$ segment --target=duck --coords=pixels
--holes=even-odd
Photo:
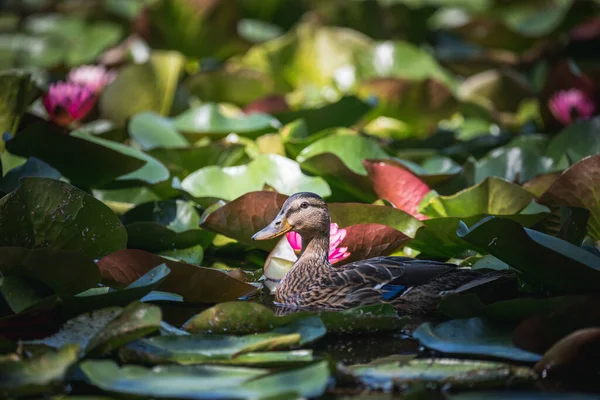
[[[271,240],[292,231],[298,233],[302,239],[302,248],[298,258],[280,282],[275,291],[275,304],[280,307],[339,310],[369,305],[388,303],[404,314],[429,314],[435,312],[444,292],[453,290],[479,277],[482,273],[466,268],[462,268],[450,263],[399,256],[382,256],[348,263],[341,266],[334,266],[328,261],[330,233],[330,213],[326,202],[317,194],[310,192],[298,192],[288,198],[274,219],[264,228],[253,235],[251,240]]]

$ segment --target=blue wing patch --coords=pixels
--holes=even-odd
[[[406,286],[394,285],[385,285],[387,286],[383,286],[380,290],[383,292],[382,297],[383,299],[388,300],[392,299],[392,298],[396,297],[406,290],[407,288]]]

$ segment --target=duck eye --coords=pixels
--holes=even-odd
[[[309,206],[307,202],[302,202],[300,206],[303,209],[309,208],[307,207]]]

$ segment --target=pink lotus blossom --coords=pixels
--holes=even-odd
[[[105,86],[112,82],[115,79],[116,75],[114,71],[108,71],[103,65],[84,65],[70,71],[67,78],[69,82],[73,82],[86,87],[98,94],[103,90]]]
[[[67,126],[74,122],[83,119],[93,107],[97,99],[97,95],[90,89],[72,82],[58,82],[50,85],[48,93],[43,97],[43,103],[49,115],[50,119],[60,126]]]
[[[564,125],[569,125],[577,118],[588,119],[595,113],[595,105],[586,93],[578,89],[569,89],[569,90],[556,92],[549,101],[548,105],[554,117]]]
[[[339,226],[335,223],[330,223],[330,236],[329,253],[328,258],[330,263],[333,264],[343,260],[350,256],[350,252],[347,252],[348,247],[338,247],[346,236],[347,232],[345,229],[339,229]],[[297,255],[302,250],[302,238],[297,232],[288,232],[286,235],[288,242]]]

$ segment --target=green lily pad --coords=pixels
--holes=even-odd
[[[287,124],[297,120],[302,119],[306,125],[307,133],[312,134],[331,128],[344,127],[350,127],[359,122],[367,113],[372,107],[362,100],[354,96],[345,96],[333,104],[328,104],[318,108],[311,108],[292,111],[288,111],[275,114],[275,116],[282,124]]]
[[[125,229],[114,213],[101,202],[79,189],[64,182],[45,178],[23,178],[19,188],[0,200],[0,224],[3,228],[0,234],[0,246],[47,247],[69,251],[76,251],[92,259],[97,258],[125,247],[127,238]]]
[[[205,167],[191,174],[181,182],[181,188],[196,198],[204,198],[233,200],[247,193],[261,190],[268,185],[283,194],[291,195],[296,192],[305,191],[314,192],[325,198],[331,193],[327,184],[323,179],[316,177],[309,177],[303,174],[296,162],[285,157],[273,154],[262,154],[246,165],[222,168],[215,166]]]
[[[600,171],[600,155],[594,155],[583,159],[572,166],[561,174],[549,187],[541,196],[540,203],[556,206],[567,206],[583,208],[590,211],[587,234],[596,240],[600,239],[600,203],[597,194],[600,189],[597,177],[598,171]]]
[[[519,213],[535,198],[533,194],[517,185],[503,179],[493,177],[489,177],[480,183],[450,196],[431,196],[421,204],[420,209],[421,212],[431,217],[468,217],[479,214],[504,215],[510,215]]]
[[[353,135],[329,135],[305,147],[296,158],[303,169],[311,173],[324,178],[330,185],[335,195],[340,198],[345,198],[349,195],[362,201],[371,202],[376,199],[370,181],[366,176],[367,172],[363,164],[364,159],[383,159],[391,157],[373,141],[364,137]]]
[[[600,282],[600,257],[582,248],[557,238],[521,226],[518,222],[504,218],[492,217],[487,217],[469,228],[462,221],[457,232],[458,236],[468,242],[485,250],[508,264],[522,273],[527,282],[540,286],[547,291],[558,293],[577,293],[586,292],[595,293]]]
[[[257,332],[266,332],[309,316],[318,316],[324,323],[328,332],[338,333],[392,331],[400,329],[406,324],[409,318],[399,318],[395,309],[390,305],[386,304],[360,307],[342,311],[302,311],[277,317],[273,311],[257,303],[249,302],[225,302],[212,307],[193,317],[184,324],[183,329],[192,333],[214,333],[247,334]]]
[[[76,252],[50,248],[32,249],[17,247],[0,247],[0,272],[7,277],[16,277],[36,281],[45,285],[57,294],[75,294],[97,285],[100,280],[99,270],[91,258]]]
[[[243,365],[251,360],[256,364],[273,363],[276,359],[281,358],[283,354],[275,354],[273,358],[269,356],[271,351],[289,349],[315,341],[324,335],[326,331],[325,327],[318,317],[307,317],[293,322],[267,333],[259,333],[242,336],[236,336],[217,334],[200,334],[180,336],[160,336],[139,340],[128,345],[119,352],[123,362],[150,363],[163,363],[196,364],[210,362],[237,364],[239,356],[251,353],[252,357],[245,357],[240,360]]]
[[[600,127],[600,117],[596,117],[591,119],[582,121],[576,121],[567,127],[551,140],[546,150],[546,155],[557,162],[566,157],[573,163],[577,162],[586,157],[600,153],[600,139],[597,134]]]
[[[41,395],[60,385],[71,367],[78,361],[79,345],[67,345],[56,352],[47,352],[39,356],[23,360],[4,360],[0,361],[0,392],[11,397],[37,395]]]
[[[35,308],[52,308],[57,301],[57,296],[45,296],[31,284],[31,282],[21,277],[8,275],[10,276],[3,276],[0,286],[0,295],[4,300],[13,313],[17,314],[22,312],[29,311]],[[2,268],[0,265],[0,272]]]
[[[161,264],[153,268],[143,275],[121,290],[117,290],[107,286],[101,287],[94,287],[70,297],[62,297],[64,307],[68,315],[77,315],[83,312],[109,307],[124,306],[134,301],[141,299],[150,293],[160,285],[170,273],[171,271],[165,264]]]
[[[507,26],[514,31],[527,37],[542,37],[550,34],[556,30],[562,23],[571,9],[573,4],[573,0],[565,0],[554,3],[553,7],[544,7],[539,3],[534,2],[524,4],[514,3],[510,3],[499,9],[499,16]]]
[[[15,133],[22,116],[32,101],[36,91],[35,86],[31,78],[31,74],[27,72],[19,70],[8,70],[0,73],[0,101],[0,133],[8,132]],[[2,152],[4,147],[0,139],[0,152]]]
[[[230,115],[225,115],[220,109],[218,104],[212,103],[209,103],[193,108],[176,117],[173,121],[175,129],[182,133],[191,140],[197,140],[205,136],[216,138],[224,137],[233,132],[240,136],[245,136],[255,138],[265,133],[276,132],[280,125],[279,121],[269,115],[260,113],[254,113],[247,115],[243,114],[234,116]]]
[[[500,177],[513,182],[524,182],[559,169],[564,169],[568,165],[561,165],[545,154],[548,138],[544,135],[530,135],[515,138],[507,145],[493,150],[483,158],[478,161],[475,172],[475,182],[480,182],[489,177],[493,176]]]
[[[172,271],[160,286],[161,290],[181,295],[186,302],[197,303],[214,303],[234,300],[256,291],[256,287],[236,279],[218,270],[201,267],[171,260],[141,250],[127,249],[110,254],[99,260],[98,265],[102,275],[105,280],[123,285],[129,284],[137,278],[145,274],[157,265],[164,263]]]
[[[61,175],[57,170],[53,168],[48,164],[34,157],[29,157],[25,163],[8,171],[3,178],[0,178],[0,197],[3,191],[6,194],[15,190],[20,186],[20,179],[24,177],[36,177],[49,178],[57,180],[60,179]]]
[[[437,358],[435,359],[416,359],[405,362],[381,362],[375,361],[369,364],[351,366],[350,369],[353,375],[359,379],[371,389],[390,391],[394,388],[398,388],[408,384],[425,384],[428,388],[432,386],[443,387],[450,386],[454,388],[495,387],[505,387],[508,380],[515,384],[534,380],[536,374],[529,368],[498,362]]]
[[[207,145],[195,147],[163,148],[155,148],[147,153],[161,162],[170,170],[172,175],[182,179],[186,177],[193,172],[205,167],[213,165],[217,165],[225,167],[244,164],[249,160],[246,154],[244,145],[237,143],[230,143],[214,141]]]
[[[177,249],[184,249],[199,245],[209,246],[215,234],[199,229],[200,217],[192,203],[180,200],[165,200],[140,204],[125,213],[122,218],[128,233],[128,247],[155,252]]]
[[[35,157],[45,162],[57,170],[64,176],[73,182],[84,184],[90,187],[97,187],[108,183],[119,177],[137,170],[144,166],[145,161],[127,153],[120,148],[110,148],[96,141],[86,140],[87,136],[81,138],[65,134],[46,122],[32,123],[5,144],[10,153],[24,157]]]
[[[486,320],[478,318],[450,320],[437,325],[428,322],[423,324],[413,333],[413,337],[421,342],[424,346],[444,353],[455,354],[483,355],[498,358],[529,362],[537,362],[542,356],[515,347],[512,343],[512,330],[495,326]]]
[[[128,133],[131,138],[141,145],[142,150],[146,151],[158,148],[175,148],[189,146],[188,140],[174,128],[172,121],[152,111],[144,111],[132,117],[128,124]]]
[[[135,302],[126,307],[119,315],[105,325],[104,328],[93,336],[88,343],[85,349],[86,353],[92,356],[97,356],[106,354],[132,341],[145,336],[159,329],[162,317],[162,313],[160,307],[143,303]]]
[[[203,399],[216,398],[229,398],[233,399],[274,397],[283,395],[308,398],[317,397],[324,392],[329,378],[329,370],[327,362],[323,361],[303,367],[269,374],[267,369],[224,366],[163,366],[150,369],[132,365],[118,366],[114,362],[106,360],[99,361],[89,360],[82,363],[80,367],[87,381],[105,391],[114,393],[165,398]]]
[[[179,79],[184,70],[186,59],[181,53],[171,50],[153,50],[151,54],[150,58],[156,77],[156,83],[161,94],[160,98],[161,102],[159,111],[161,115],[170,115],[175,97]]]

